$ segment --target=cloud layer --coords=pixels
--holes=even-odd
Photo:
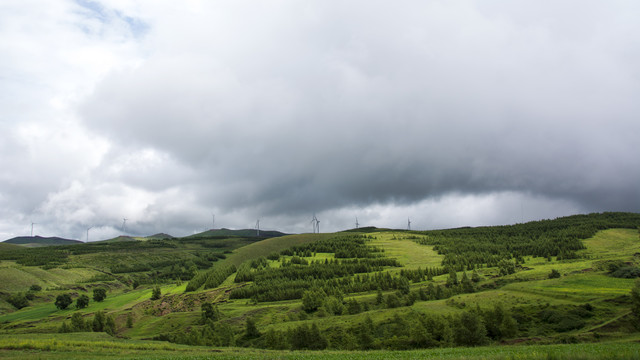
[[[90,2],[78,1],[35,12],[21,2],[2,10],[2,46],[10,56],[2,62],[2,129],[1,160],[8,170],[0,179],[0,200],[3,210],[0,232],[6,236],[24,232],[31,221],[42,223],[43,231],[79,238],[88,226],[100,225],[104,236],[117,233],[123,217],[129,218],[128,232],[146,234],[162,231],[181,235],[211,227],[211,213],[217,214],[216,226],[249,227],[260,217],[262,226],[290,231],[308,231],[311,214],[318,214],[326,231],[353,227],[357,215],[361,224],[404,228],[410,216],[414,228],[510,223],[580,212],[613,210],[638,211],[640,170],[635,136],[640,132],[640,47],[639,26],[632,15],[639,7],[628,2],[520,3],[512,6],[497,2],[400,2],[393,6],[377,1],[343,3],[282,1],[260,4],[241,1],[174,4],[151,2]]]

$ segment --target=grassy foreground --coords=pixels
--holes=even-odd
[[[403,351],[277,351],[231,348],[214,348],[187,346],[155,341],[137,341],[116,339],[102,333],[76,333],[74,334],[60,334],[54,339],[45,334],[28,334],[3,336],[0,340],[0,357],[4,359],[131,359],[263,359],[396,359],[640,359],[640,343],[637,338],[631,338],[618,342],[554,345],[539,345],[491,346],[468,348],[450,348]]]

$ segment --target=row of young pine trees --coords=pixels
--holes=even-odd
[[[204,304],[202,308],[202,326],[198,328],[194,327],[190,332],[177,332],[172,335],[165,335],[157,339],[192,345],[217,346],[244,346],[270,349],[313,350],[331,349],[346,350],[386,349],[393,350],[439,347],[483,345],[493,340],[501,340],[515,337],[518,332],[517,323],[508,311],[499,303],[491,309],[483,310],[477,308],[463,312],[457,315],[443,315],[429,314],[413,311],[403,315],[397,314],[390,320],[376,322],[368,315],[356,325],[336,325],[321,331],[315,323],[292,326],[285,330],[277,330],[272,327],[262,332],[258,327],[254,319],[248,317],[242,334],[235,336],[227,323],[220,321],[220,314],[215,306]]]

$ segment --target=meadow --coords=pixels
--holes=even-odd
[[[639,359],[640,340],[631,292],[636,282],[635,271],[640,263],[639,214],[607,213],[586,215],[502,227],[468,228],[422,232],[370,228],[330,234],[305,234],[263,238],[206,235],[186,238],[156,238],[51,247],[59,254],[49,264],[33,266],[32,259],[43,248],[0,247],[0,349],[2,358],[155,358],[160,359],[239,358],[358,358],[531,359]],[[75,300],[83,294],[91,298],[95,288],[107,289],[105,301],[90,301],[87,307],[76,309],[75,303],[62,311],[53,304],[57,296],[68,293]],[[14,296],[29,296],[28,306],[18,310],[12,304]],[[211,279],[224,273],[211,287],[192,282],[195,278]],[[103,327],[99,315],[112,322],[113,328]],[[158,289],[159,299],[151,299]]]

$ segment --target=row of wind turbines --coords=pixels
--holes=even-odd
[[[320,221],[314,213],[311,223],[313,228],[312,233],[320,233]],[[260,236],[260,219],[257,219],[254,228],[258,237]],[[128,219],[125,217],[123,217],[123,221],[121,227],[121,231],[126,234],[126,223]],[[96,226],[91,226],[86,229],[86,241],[89,242],[89,231]],[[33,237],[34,225],[38,224],[31,221],[31,237]],[[411,221],[409,217],[407,220],[407,230],[411,230]],[[215,214],[212,214],[212,229],[216,228],[215,227]],[[358,229],[360,225],[356,216],[355,221],[355,228]]]

